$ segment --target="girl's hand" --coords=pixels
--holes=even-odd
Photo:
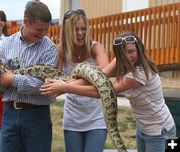
[[[60,95],[65,93],[65,84],[67,83],[62,80],[46,79],[45,83],[41,86],[40,91],[42,95],[50,96],[51,97],[56,97]]]

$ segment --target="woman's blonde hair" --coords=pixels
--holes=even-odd
[[[85,42],[85,46],[88,56],[91,56],[91,46],[90,48],[91,42],[90,33],[88,20],[87,19],[85,15],[79,14],[74,11],[74,13],[69,17],[63,20],[63,24],[61,32],[61,46],[64,51],[70,58],[71,60],[72,56],[72,52],[74,49],[74,44],[77,44],[76,29],[76,27],[75,26],[77,21],[81,19],[84,21],[86,28]]]
[[[123,76],[129,72],[133,72],[132,73],[135,78],[137,75],[136,67],[138,66],[142,67],[145,72],[146,78],[149,79],[149,73],[156,74],[154,73],[158,73],[158,69],[156,64],[150,59],[147,57],[146,52],[146,51],[142,42],[138,36],[135,33],[128,31],[125,32],[122,32],[117,38],[121,37],[123,38],[128,36],[132,36],[135,37],[136,40],[133,42],[136,46],[137,50],[137,55],[138,57],[136,62],[135,65],[132,65],[132,64],[128,59],[125,52],[125,48],[127,44],[123,39],[122,42],[122,43],[118,45],[113,44],[113,50],[115,54],[116,58],[116,77],[118,81]]]

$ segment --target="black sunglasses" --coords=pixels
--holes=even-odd
[[[69,10],[66,12],[65,12],[63,20],[64,21],[70,17],[75,13],[79,15],[85,16],[86,18],[86,15],[84,11],[85,10],[79,9],[75,10]]]
[[[137,42],[137,39],[133,36],[127,36],[123,37],[118,37],[114,39],[113,43],[115,46],[118,45],[122,44],[123,40],[124,41],[127,43],[133,43]]]

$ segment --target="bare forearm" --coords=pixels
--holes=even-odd
[[[100,98],[99,92],[98,91],[94,86],[84,85],[69,84],[65,84],[64,89],[65,87],[65,92],[69,93],[78,94],[84,96],[92,97],[96,98]]]
[[[87,81],[87,80],[83,78],[78,78],[80,79],[70,79],[72,80],[66,82],[70,83],[69,82],[72,84],[85,85],[91,84]]]

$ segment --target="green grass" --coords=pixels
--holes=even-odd
[[[63,135],[62,126],[63,110],[64,102],[63,100],[58,100],[55,104],[51,105],[51,115],[53,126],[53,135],[52,148],[52,152],[65,152],[64,145],[64,139]]]
[[[134,116],[130,107],[119,107],[118,110],[118,115],[117,119],[118,123],[118,128],[120,132],[120,134],[124,142],[127,149],[136,149],[135,132],[136,127],[136,123],[134,117]],[[51,106],[51,112],[53,127],[53,137],[52,148],[52,152],[65,152],[64,144],[64,140],[62,126],[63,111],[64,101],[60,99],[58,99],[57,102],[52,105]],[[108,136],[106,142],[105,149],[115,149],[115,145],[111,139],[109,135]]]

